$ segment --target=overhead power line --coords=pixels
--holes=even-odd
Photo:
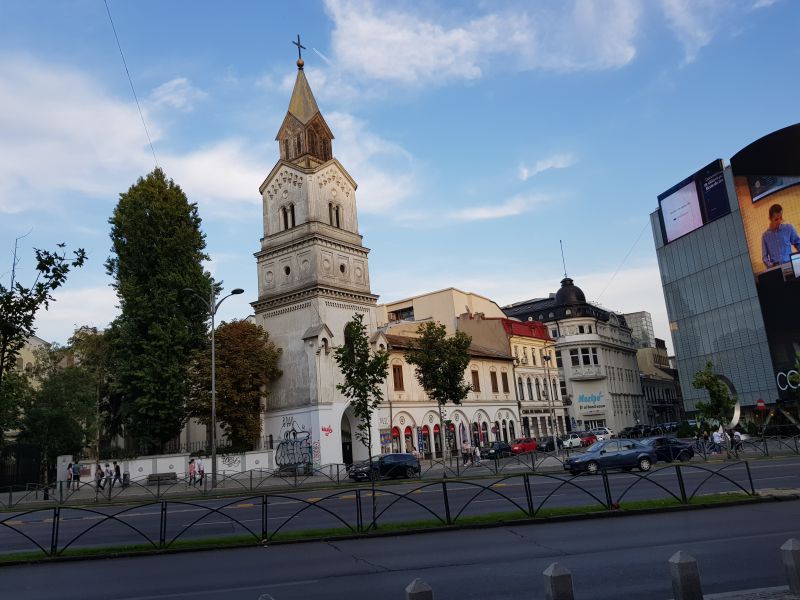
[[[130,73],[125,59],[109,7],[108,0],[104,0],[104,2],[111,25],[124,67],[137,107],[146,136],[152,153],[154,158],[155,166],[158,167],[158,162],[152,141],[148,130],[140,103],[138,99]]]

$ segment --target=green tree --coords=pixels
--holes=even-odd
[[[363,322],[363,314],[356,313],[346,325],[344,331],[344,344],[336,348],[334,357],[343,375],[344,382],[337,385],[337,389],[343,393],[350,401],[354,414],[358,420],[356,436],[372,455],[372,415],[383,399],[382,385],[387,376],[389,355],[384,351],[371,351],[366,327]]]
[[[112,367],[109,341],[110,337],[105,331],[100,331],[95,327],[84,326],[75,330],[68,342],[71,351],[82,368],[90,374],[94,381],[96,395],[95,399],[96,405],[95,425],[96,435],[94,442],[96,456],[100,456],[101,449],[107,449],[110,445],[111,438],[120,431],[115,426],[116,417],[111,396]]]
[[[0,386],[0,446],[2,446],[4,439],[4,433],[10,430],[17,429],[19,425],[22,407],[27,404],[31,392],[31,388],[27,377],[25,373],[17,371],[12,371],[7,373],[3,382]]]
[[[283,374],[278,367],[281,351],[270,339],[269,334],[261,327],[244,319],[221,323],[215,331],[216,385],[217,394],[216,405],[217,418],[232,446],[243,449],[251,449],[261,435],[263,404],[269,384]],[[209,335],[207,346],[194,352],[190,397],[188,407],[189,414],[208,426],[211,421],[211,364]]]
[[[698,401],[696,405],[699,420],[707,420],[724,427],[729,423],[737,398],[731,395],[727,384],[713,371],[713,362],[707,361],[705,368],[695,374],[691,384],[696,389],[706,389],[709,397],[708,401]]]
[[[57,346],[37,352],[35,374],[38,385],[28,396],[28,400],[23,407],[23,415],[21,419],[19,440],[39,446],[45,472],[53,466],[58,455],[66,454],[78,455],[95,440],[96,424],[95,384],[92,373],[80,366],[63,366],[63,359],[68,350]]]
[[[34,249],[36,261],[36,276],[31,286],[25,286],[16,279],[18,237],[16,241],[12,262],[10,282],[8,288],[0,283],[0,386],[2,386],[5,374],[13,369],[16,360],[27,339],[35,333],[34,323],[37,312],[42,308],[47,309],[53,299],[52,292],[64,284],[71,269],[82,267],[86,259],[86,252],[81,248],[73,252],[72,258],[68,257],[63,243],[57,245],[58,250],[53,251]]]
[[[472,337],[461,331],[457,331],[453,336],[447,337],[445,325],[430,321],[419,325],[416,338],[411,347],[405,354],[405,361],[415,366],[415,377],[428,396],[437,402],[440,421],[440,431],[445,432],[442,409],[449,402],[458,405],[465,399],[472,388],[464,379],[466,369],[470,361],[469,349]]]
[[[112,358],[114,365],[116,390],[123,398],[126,429],[145,449],[162,449],[165,443],[179,434],[186,416],[185,401],[188,390],[188,371],[192,352],[203,345],[206,335],[206,309],[200,303],[182,301],[181,291],[190,287],[203,297],[209,296],[212,283],[210,275],[204,272],[201,262],[209,257],[204,253],[205,237],[200,228],[201,223],[196,204],[189,203],[182,189],[157,168],[122,194],[111,218],[112,255],[106,262],[107,272],[114,277],[113,286],[119,298],[121,313],[112,326]]]

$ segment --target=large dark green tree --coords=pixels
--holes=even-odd
[[[115,384],[124,401],[127,421],[126,434],[132,435],[140,447],[159,450],[179,433],[186,417],[185,400],[188,390],[188,371],[192,353],[204,344],[206,333],[207,308],[201,303],[190,301],[181,292],[189,287],[202,297],[209,297],[212,283],[211,277],[203,270],[202,261],[208,258],[205,252],[205,240],[196,204],[190,203],[180,187],[157,168],[122,194],[111,218],[112,254],[106,262],[107,271],[114,279],[113,286],[117,293],[121,310],[111,329]]]
[[[18,239],[13,254],[9,286],[0,283],[0,386],[2,386],[5,374],[13,369],[16,360],[27,339],[35,333],[34,323],[36,314],[40,308],[47,309],[53,299],[52,292],[64,284],[71,269],[81,267],[86,259],[85,251],[80,248],[69,257],[64,249],[66,244],[57,244],[58,251],[34,249],[36,261],[36,275],[32,284],[28,286],[23,284],[16,278]]]
[[[419,325],[416,338],[412,346],[405,354],[406,361],[415,367],[415,375],[418,382],[429,397],[437,402],[440,420],[440,431],[445,432],[442,408],[449,402],[458,405],[465,399],[472,388],[465,380],[465,372],[470,360],[469,349],[472,337],[462,331],[458,331],[452,336],[448,336],[444,325],[429,320]]]
[[[358,422],[356,436],[372,454],[372,416],[383,398],[382,385],[387,376],[389,355],[384,351],[371,351],[366,327],[363,322],[363,314],[356,313],[351,321],[346,324],[344,331],[344,344],[335,350],[334,356],[345,380],[336,387],[349,399]]]
[[[220,324],[215,331],[215,356],[217,397],[216,404],[217,418],[232,447],[250,450],[261,435],[263,404],[268,392],[268,385],[282,374],[278,366],[281,350],[275,346],[263,328],[246,320],[236,320]],[[211,369],[210,335],[206,346],[194,352],[190,399],[188,407],[189,415],[209,426],[211,421]]]
[[[695,389],[705,389],[708,393],[708,400],[698,401],[696,405],[697,413],[701,420],[708,421],[717,426],[727,427],[731,419],[735,405],[737,400],[735,396],[731,396],[729,388],[723,379],[715,373],[712,361],[707,361],[705,368],[694,375],[692,384]]]

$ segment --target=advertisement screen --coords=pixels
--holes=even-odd
[[[680,237],[687,234],[703,225],[702,215],[695,182],[692,178],[687,184],[660,200],[660,204],[667,242],[671,242]]]
[[[794,368],[800,348],[800,236],[797,231],[800,226],[800,124],[767,135],[749,145],[731,159],[731,167],[749,253],[750,265],[754,277],[776,375]]]
[[[660,211],[666,243],[671,242],[710,222],[730,213],[730,204],[725,184],[722,160],[717,159],[685,180],[658,196]]]

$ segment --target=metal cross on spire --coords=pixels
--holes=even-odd
[[[298,33],[297,37],[297,41],[293,41],[292,44],[297,46],[298,50],[298,60],[302,60],[301,50],[307,48],[301,44],[300,37]]]

